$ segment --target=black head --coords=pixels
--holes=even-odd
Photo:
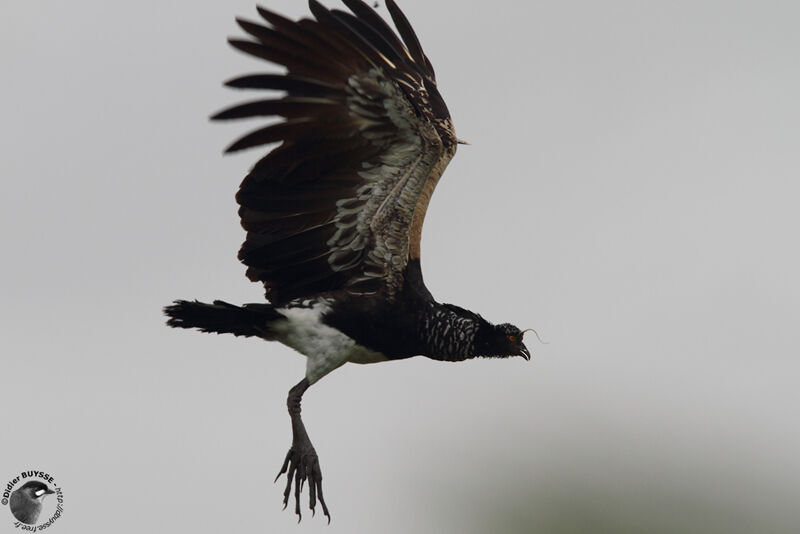
[[[26,494],[33,499],[41,499],[46,495],[55,493],[54,491],[49,489],[47,485],[39,481],[35,480],[34,481],[30,481],[21,486],[18,491],[20,491]]]
[[[532,355],[523,342],[523,334],[525,333],[515,326],[505,322],[504,324],[492,325],[488,329],[484,329],[478,334],[479,339],[477,344],[480,356],[501,357],[521,356],[529,361]]]

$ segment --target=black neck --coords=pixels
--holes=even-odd
[[[490,325],[478,315],[455,305],[434,303],[429,304],[421,319],[420,330],[421,337],[425,346],[425,355],[433,359],[447,361],[461,361],[479,356],[480,351],[476,345],[476,339],[480,338],[479,332]]]
[[[409,259],[404,275],[405,289],[418,297],[421,297],[424,301],[433,302],[435,301],[424,283],[421,268],[421,264],[419,259]]]

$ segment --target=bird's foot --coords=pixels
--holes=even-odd
[[[286,472],[287,480],[283,503],[285,509],[288,504],[294,480],[295,492],[295,512],[298,517],[298,522],[302,519],[300,501],[303,484],[308,480],[309,492],[309,508],[314,516],[316,503],[318,499],[324,514],[330,524],[330,515],[323,497],[322,486],[322,476],[317,454],[310,442],[304,443],[295,442],[289,450],[280,471],[276,477],[275,482]]]

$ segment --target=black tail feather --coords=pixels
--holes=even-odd
[[[241,307],[217,300],[210,304],[194,301],[178,300],[163,309],[164,313],[168,316],[167,325],[178,328],[196,328],[204,332],[215,333],[229,333],[238,336],[255,336],[270,339],[270,331],[269,324],[273,321],[286,318],[268,304],[247,304]]]

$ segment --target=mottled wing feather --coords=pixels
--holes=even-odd
[[[355,294],[385,293],[390,299],[400,286],[408,257],[418,255],[421,225],[432,189],[455,151],[456,141],[447,109],[436,88],[432,69],[406,19],[392,2],[389,9],[406,45],[371,8],[359,0],[344,0],[353,13],[331,11],[311,0],[310,7],[315,19],[290,20],[260,7],[258,12],[269,25],[238,19],[239,26],[255,40],[230,39],[231,45],[243,52],[287,68],[286,74],[253,74],[229,80],[228,87],[282,91],[285,95],[242,103],[218,113],[213,119],[276,117],[284,119],[259,128],[232,143],[228,152],[279,142],[246,176],[237,195],[242,225],[248,233],[238,257],[248,266],[248,278],[264,283],[268,298],[275,304],[340,288]]]

